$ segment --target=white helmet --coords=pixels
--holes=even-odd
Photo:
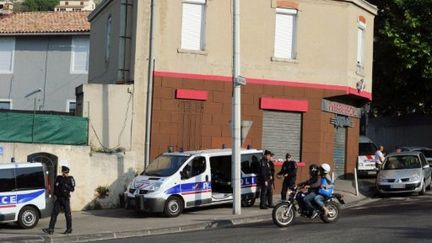
[[[321,164],[321,167],[324,173],[326,173],[326,174],[330,172],[331,168],[329,164],[325,163]]]

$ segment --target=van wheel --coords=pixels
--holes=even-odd
[[[39,214],[37,210],[33,207],[29,206],[26,206],[21,209],[21,210],[18,217],[18,224],[21,228],[26,229],[32,228],[36,226],[39,220]]]
[[[257,198],[252,197],[250,198],[248,198],[241,201],[241,203],[243,207],[250,207],[254,206],[256,199]]]
[[[164,214],[168,217],[175,217],[179,216],[182,212],[184,207],[183,202],[179,197],[175,196],[172,196],[168,198],[165,204]]]

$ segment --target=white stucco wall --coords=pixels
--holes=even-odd
[[[59,172],[63,161],[67,161],[70,168],[70,174],[76,179],[76,188],[71,197],[71,207],[73,211],[83,210],[95,200],[95,189],[99,186],[107,186],[109,189],[109,196],[100,202],[102,206],[109,207],[116,206],[119,202],[119,194],[123,192],[128,184],[134,176],[139,165],[135,157],[134,153],[119,153],[113,154],[95,153],[91,151],[89,146],[78,146],[58,145],[36,144],[0,143],[4,150],[3,155],[0,155],[0,163],[10,163],[11,157],[14,157],[17,162],[25,162],[28,155],[36,153],[49,153],[58,156],[58,170]]]

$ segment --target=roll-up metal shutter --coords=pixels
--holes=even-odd
[[[338,127],[340,128],[335,128],[334,145],[333,153],[333,157],[335,165],[336,178],[343,177],[345,173],[345,167],[346,141],[346,128],[344,128]]]
[[[274,159],[285,159],[285,154],[289,152],[294,160],[300,160],[301,136],[302,113],[268,111],[264,111],[263,126],[263,132],[262,149],[267,149],[271,151],[275,154]]]

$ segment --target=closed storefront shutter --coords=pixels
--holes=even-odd
[[[335,128],[334,145],[333,156],[335,167],[335,171],[336,175],[338,178],[344,175],[345,173],[345,164],[346,144],[346,128],[342,128],[338,127],[340,128]]]
[[[271,151],[275,154],[274,159],[285,159],[285,154],[290,153],[294,160],[300,160],[301,136],[302,113],[286,112],[264,111],[263,126],[263,137],[262,148],[267,149]]]

